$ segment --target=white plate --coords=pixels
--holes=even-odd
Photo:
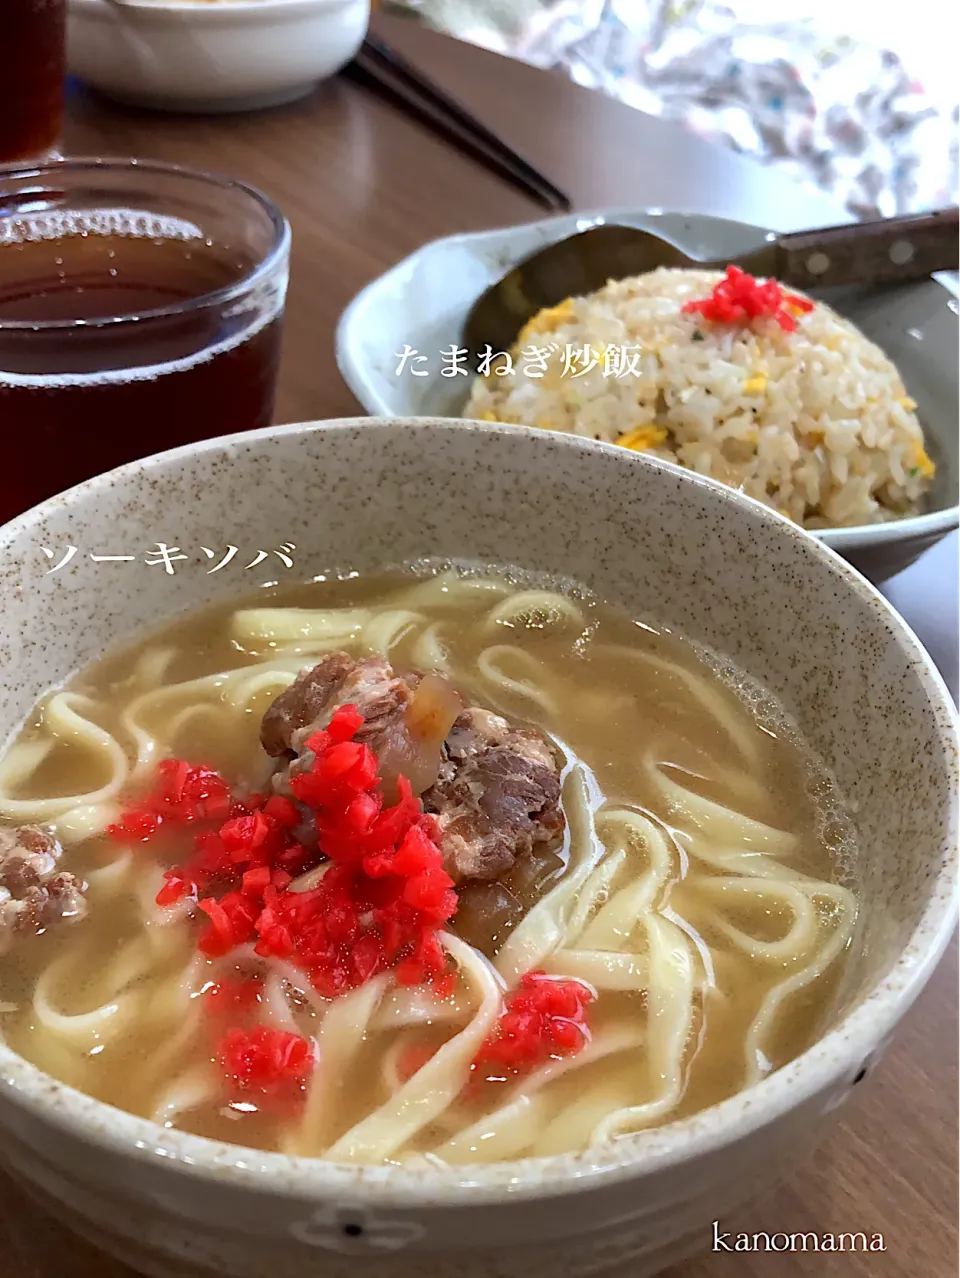
[[[345,381],[367,411],[376,415],[460,416],[469,391],[469,376],[443,376],[441,352],[457,345],[465,318],[475,299],[520,260],[544,245],[603,222],[634,226],[664,234],[696,259],[732,259],[756,247],[769,232],[743,223],[708,216],[647,210],[571,214],[524,225],[450,237],[430,242],[365,287],[343,312],[336,334],[337,362]],[[887,524],[825,531],[817,534],[877,582],[903,569],[958,524],[957,495],[958,309],[956,276],[943,276],[894,289],[842,289],[823,296],[888,353],[898,367],[917,405],[938,469],[928,514]],[[412,358],[399,376],[397,370],[405,346],[427,358],[414,369]]]

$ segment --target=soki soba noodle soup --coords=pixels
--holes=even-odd
[[[448,571],[425,577],[335,578],[188,617],[88,669],[45,700],[1,763],[0,1027],[9,1046],[60,1080],[123,1109],[190,1132],[249,1146],[342,1161],[471,1163],[572,1151],[688,1115],[753,1084],[809,1046],[830,1012],[856,923],[853,830],[831,781],[774,703],[738,672],[661,627],[637,621],[580,591],[545,589],[541,581]]]

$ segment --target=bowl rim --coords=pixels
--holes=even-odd
[[[957,919],[957,810],[954,802],[941,862],[916,927],[892,965],[855,1006],[805,1052],[760,1082],[706,1110],[658,1128],[627,1136],[591,1151],[498,1163],[419,1168],[339,1163],[270,1153],[170,1130],[85,1095],[51,1077],[0,1042],[0,1078],[5,1100],[33,1114],[44,1125],[133,1161],[166,1168],[195,1179],[254,1190],[281,1199],[351,1201],[359,1207],[412,1208],[476,1205],[557,1197],[576,1189],[634,1180],[721,1150],[774,1122],[816,1094],[837,1087],[844,1096],[859,1072],[883,1046],[926,984],[952,936]],[[878,591],[830,548],[763,504],[676,465],[580,437],[525,428],[447,418],[355,417],[292,424],[221,436],[140,459],[86,481],[17,516],[0,529],[0,550],[51,515],[96,499],[97,494],[152,470],[162,470],[198,453],[261,451],[273,438],[334,432],[473,433],[501,439],[520,431],[544,441],[544,447],[613,454],[626,466],[647,466],[713,492],[729,511],[737,507],[743,518],[779,527],[780,535],[835,576],[845,591],[878,608],[885,626],[912,661],[945,747],[957,750],[958,714],[934,663],[910,629]]]
[[[359,315],[369,306],[377,291],[384,283],[408,269],[443,245],[468,245],[519,232],[544,230],[574,221],[591,225],[626,218],[680,217],[757,232],[758,240],[773,233],[770,229],[736,219],[692,210],[619,206],[557,214],[525,222],[441,236],[424,243],[364,285],[341,312],[335,332],[335,355],[339,371],[353,394],[374,415],[394,416],[394,411],[369,381],[355,355],[348,339]],[[807,531],[824,543],[841,551],[879,547],[899,541],[916,539],[933,542],[960,525],[960,502],[939,509],[887,522]],[[960,283],[947,271],[928,277],[954,299],[960,298]],[[463,417],[443,420],[468,420]]]

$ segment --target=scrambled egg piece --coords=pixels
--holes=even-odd
[[[763,393],[768,383],[768,378],[762,374],[757,374],[744,382],[742,389],[744,393],[754,395]]]
[[[575,311],[572,298],[567,298],[556,306],[544,309],[537,313],[523,328],[516,339],[518,347],[527,344],[534,333],[538,335],[554,332],[565,322],[575,317]]]
[[[496,412],[489,410],[485,410],[476,416],[475,420],[500,423],[500,424],[521,425],[520,421],[514,413],[503,410]]]
[[[616,442],[619,445],[634,451],[643,451],[654,448],[665,442],[668,436],[667,430],[651,425],[636,428],[621,435]]]
[[[934,464],[926,452],[921,444],[918,442],[914,444],[914,450],[913,465],[923,479],[930,479],[934,476],[936,468]]]
[[[906,411],[911,412],[916,409],[917,405],[915,400],[908,396],[904,395],[904,396],[897,397],[896,402]]]

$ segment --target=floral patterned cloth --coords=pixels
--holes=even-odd
[[[746,23],[730,8],[711,0],[541,0],[498,7],[498,0],[403,0],[440,28],[542,67],[563,68],[575,80],[663,118],[679,121],[696,133],[822,187],[858,218],[886,217],[958,202],[958,109],[928,94],[895,52],[846,37],[828,35],[812,21]]]

